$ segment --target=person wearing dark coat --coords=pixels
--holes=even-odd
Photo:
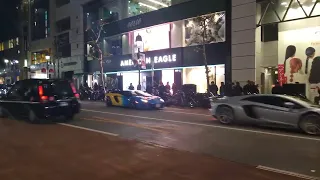
[[[217,95],[218,89],[218,88],[214,81],[211,81],[211,84],[209,86],[209,90],[213,95]]]
[[[248,80],[246,85],[243,87],[243,91],[244,95],[252,94],[251,93],[251,88],[252,90],[251,86],[251,82],[252,81]]]
[[[232,96],[232,94],[233,88],[232,83],[228,82],[225,86],[225,96]]]
[[[225,96],[225,86],[224,82],[221,82],[220,91],[220,96]]]
[[[236,82],[236,84],[233,88],[234,94],[233,92],[234,96],[241,96],[243,92],[243,88],[241,86],[239,82]]]

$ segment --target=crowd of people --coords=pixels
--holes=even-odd
[[[245,85],[242,87],[239,82],[231,83],[232,82],[227,82],[226,84],[223,82],[221,82],[221,84],[219,88],[218,87],[215,83],[216,82],[212,81],[209,87],[209,91],[214,95],[227,96],[236,96],[252,94],[259,94],[259,92],[258,85],[257,85],[252,81],[248,80],[246,85]]]

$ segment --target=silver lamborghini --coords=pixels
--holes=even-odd
[[[221,124],[230,124],[240,122],[244,122],[269,126],[277,126],[291,128],[296,128],[300,129],[306,133],[312,135],[320,135],[320,107],[312,103],[307,100],[289,96],[269,94],[270,95],[250,95],[229,97],[215,98],[211,100],[211,109],[212,115],[218,119]]]

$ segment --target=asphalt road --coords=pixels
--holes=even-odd
[[[128,139],[134,139],[167,147],[198,153],[208,154],[220,158],[254,166],[264,169],[281,170],[305,175],[315,177],[320,177],[320,137],[309,136],[296,131],[283,130],[258,127],[238,126],[225,126],[221,125],[211,117],[208,110],[202,109],[189,109],[167,108],[163,110],[138,110],[114,107],[105,107],[103,103],[99,102],[82,102],[82,112],[69,124],[90,129],[101,131],[122,137]]]

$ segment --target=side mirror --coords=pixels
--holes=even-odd
[[[291,109],[296,105],[294,103],[290,102],[286,102],[285,101],[284,106]]]

